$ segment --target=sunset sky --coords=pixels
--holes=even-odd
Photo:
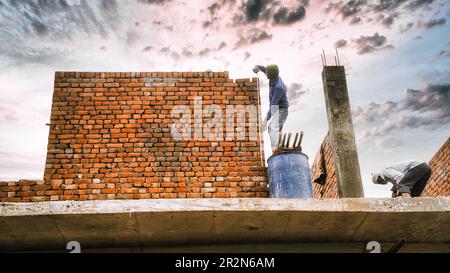
[[[214,0],[208,1],[150,0],[0,0],[0,180],[14,180],[26,178],[42,178],[45,162],[51,105],[54,71],[229,71],[232,79],[254,77],[252,70],[255,64],[279,64],[281,77],[288,87],[291,107],[285,131],[305,131],[304,150],[312,162],[328,129],[321,77],[322,65],[320,55],[323,48],[327,54],[328,63],[334,63],[335,47],[339,50],[341,62],[345,66],[366,197],[385,197],[390,195],[389,187],[375,186],[370,181],[371,172],[393,163],[406,160],[429,160],[450,135],[450,2],[446,0],[400,0],[304,1],[289,0],[271,1]],[[268,81],[260,74],[263,109],[268,110]]]

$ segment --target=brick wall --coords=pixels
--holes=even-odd
[[[56,72],[46,166],[43,181],[25,181],[0,183],[0,197],[2,202],[22,202],[56,200],[134,199],[161,198],[267,197],[267,181],[265,168],[261,166],[260,140],[249,138],[249,131],[258,127],[257,119],[251,115],[247,116],[245,129],[234,132],[233,139],[219,138],[213,141],[198,139],[176,140],[170,132],[175,120],[181,127],[190,123],[193,131],[197,130],[195,119],[173,117],[171,111],[176,105],[186,106],[194,113],[194,98],[201,98],[203,106],[215,104],[225,111],[226,105],[257,105],[257,78],[233,80],[228,78],[228,72],[162,72],[140,73],[104,73]],[[203,117],[203,122],[207,122],[216,115]],[[227,130],[225,123],[222,131]],[[236,138],[245,135],[243,139]]]
[[[432,174],[422,195],[423,196],[431,197],[438,196],[450,196],[450,141],[450,137],[444,144],[440,149],[429,162],[430,167],[432,171]]]
[[[322,144],[321,149],[316,156],[316,160],[321,152],[322,154],[322,161],[315,160],[311,169],[312,171],[316,168],[315,164],[323,164],[325,171],[325,180],[323,185],[317,183],[313,183],[313,198],[339,198],[339,191],[336,178],[335,172],[335,168],[331,143],[329,135],[327,135]]]

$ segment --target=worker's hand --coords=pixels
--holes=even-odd
[[[258,65],[257,65],[253,68],[253,72],[255,73],[258,73],[260,70]]]
[[[394,186],[391,188],[392,193],[391,197],[394,198],[398,197],[397,189],[396,185],[392,185]]]

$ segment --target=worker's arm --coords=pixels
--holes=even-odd
[[[266,67],[261,65],[258,65],[259,70],[265,74],[266,74]]]
[[[394,169],[389,167],[382,170],[382,173],[385,179],[395,185],[400,181],[404,174]]]
[[[265,66],[257,65],[256,65],[253,70],[254,73],[259,73],[257,72],[261,71],[266,74],[266,68]]]
[[[272,97],[270,103],[270,107],[266,117],[266,120],[270,120],[271,117],[278,111],[279,107],[279,102],[282,97],[283,96],[285,91],[282,88],[278,87],[274,87]],[[272,109],[274,110],[272,113]]]

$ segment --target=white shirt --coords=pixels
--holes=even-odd
[[[384,168],[381,172],[380,176],[386,181],[390,182],[395,185],[400,181],[407,172],[417,166],[427,162],[414,161],[410,161],[408,162],[404,162],[390,167]]]

